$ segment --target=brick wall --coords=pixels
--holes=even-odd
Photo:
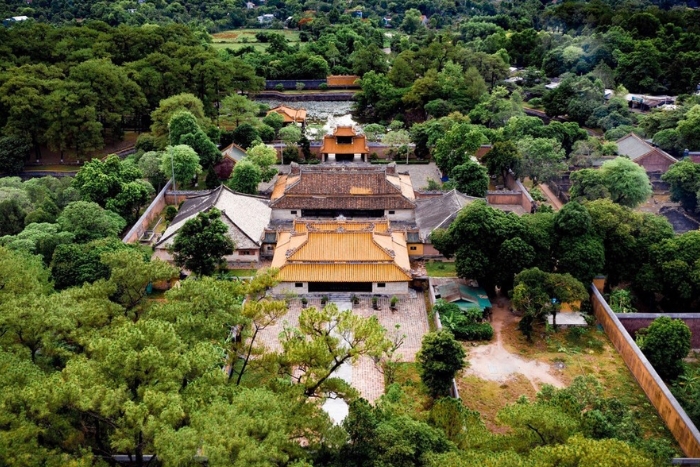
[[[618,318],[612,311],[596,287],[591,285],[592,295],[591,299],[596,318],[630,370],[684,452],[688,457],[695,458],[700,457],[700,433],[648,361]]]

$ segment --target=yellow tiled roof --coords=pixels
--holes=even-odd
[[[406,281],[411,279],[409,258],[403,232],[390,232],[388,220],[375,223],[338,221],[306,222],[295,221],[294,232],[281,232],[271,266],[280,269],[280,281],[287,282],[386,282]]]

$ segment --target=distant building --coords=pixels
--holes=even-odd
[[[293,123],[304,127],[306,123],[307,115],[306,109],[302,108],[294,108],[283,105],[280,105],[270,110],[266,113],[269,115],[273,113],[277,113],[281,115],[284,119],[284,125],[288,125]]]
[[[443,256],[431,245],[430,234],[437,229],[447,229],[457,216],[461,209],[479,199],[481,199],[465,195],[455,189],[438,196],[416,199],[415,219],[418,230],[418,235],[414,236],[409,232],[407,239],[409,246],[409,256],[434,257]]]
[[[15,23],[26,21],[30,18],[27,16],[13,16],[15,17],[6,18],[3,22],[3,26],[8,27]]]
[[[221,220],[228,226],[228,234],[235,244],[235,250],[233,254],[225,257],[228,264],[258,262],[265,228],[270,220],[271,210],[266,199],[260,197],[236,193],[223,185],[218,188],[204,194],[194,196],[185,200],[177,214],[171,223],[155,246],[154,256],[169,262],[173,261],[169,249],[172,245],[178,232],[187,221],[194,218],[200,213],[216,208],[222,213]]]
[[[637,94],[627,94],[625,97],[628,103],[629,107],[647,111],[668,104],[675,104],[676,98],[675,96],[656,96]]]
[[[295,221],[292,231],[280,233],[271,266],[279,269],[279,283],[274,289],[275,293],[293,292],[298,293],[348,292],[386,294],[391,295],[408,293],[408,284],[412,277],[404,233],[400,231],[392,231],[388,220],[368,221],[340,220]]]
[[[255,3],[251,2],[246,2],[246,8],[249,9],[254,9],[256,7]]]
[[[275,19],[274,15],[272,14],[263,14],[265,15],[258,16],[257,19],[260,25],[261,24],[267,24],[272,23]]]
[[[675,158],[659,148],[652,146],[634,133],[631,133],[616,141],[619,155],[626,156],[636,163],[645,168],[646,172],[651,173],[665,173],[671,165],[677,162]]]

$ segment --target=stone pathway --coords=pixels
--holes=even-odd
[[[389,339],[393,339],[395,335],[401,336],[405,335],[403,344],[397,352],[398,360],[404,362],[410,362],[415,361],[415,355],[420,349],[422,338],[429,330],[428,322],[424,299],[422,294],[417,294],[416,298],[405,298],[400,300],[397,311],[390,311],[390,297],[382,297],[378,299],[379,310],[372,309],[371,298],[362,298],[359,304],[352,306],[353,312],[365,317],[376,315],[381,325],[387,330]],[[373,402],[384,393],[384,377],[371,358],[363,357],[353,365],[351,374],[347,375],[352,386],[368,401]],[[290,301],[289,312],[277,324],[261,331],[258,338],[260,345],[264,345],[269,351],[282,351],[278,336],[286,326],[297,326],[301,310],[301,302],[298,298]],[[320,298],[308,298],[308,306],[321,307]]]

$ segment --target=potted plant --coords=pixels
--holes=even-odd
[[[308,303],[308,299],[306,297],[302,297],[301,301],[302,305],[302,308],[306,308]]]
[[[322,296],[321,301],[321,305],[325,305],[328,301],[329,299],[327,295],[323,295],[325,296]]]
[[[390,306],[391,310],[395,311],[397,308],[398,298],[395,296],[393,296],[390,301]]]
[[[378,305],[378,301],[377,297],[372,297],[372,305],[373,309],[377,310],[379,309]]]
[[[352,303],[355,305],[359,304],[359,297],[353,294],[351,298]]]

